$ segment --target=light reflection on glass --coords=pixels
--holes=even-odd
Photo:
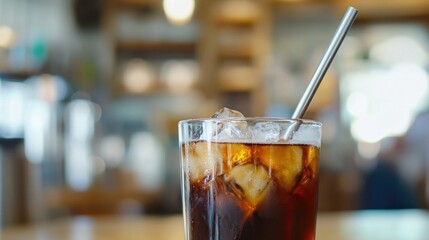
[[[94,131],[94,124],[95,120],[93,107],[90,101],[77,99],[79,100],[73,100],[68,104],[67,109],[68,118],[66,119],[65,138],[65,158],[66,180],[68,184],[74,189],[80,191],[86,190],[90,185],[92,181],[93,168],[92,149],[92,143]]]

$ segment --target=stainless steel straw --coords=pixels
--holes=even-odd
[[[315,72],[306,90],[300,100],[291,118],[298,119],[302,118],[309,105],[315,93],[328,69],[336,54],[348,31],[351,27],[358,13],[358,10],[350,6],[345,14],[336,31],[334,36],[329,45],[325,54]]]

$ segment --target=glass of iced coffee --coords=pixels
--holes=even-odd
[[[233,115],[224,117],[222,112],[217,118],[187,120],[179,122],[179,139],[182,157],[182,188],[185,234],[186,240],[271,240],[306,240],[315,239],[318,186],[318,165],[321,136],[321,124],[315,121],[280,118],[246,118]]]

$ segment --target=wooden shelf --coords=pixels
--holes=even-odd
[[[131,51],[154,52],[194,52],[196,48],[196,44],[194,43],[185,43],[163,42],[152,42],[132,41],[120,41],[116,43],[116,49],[118,50],[127,51]]]
[[[379,23],[394,23],[398,24],[411,23],[421,23],[427,25],[429,25],[429,13],[425,14],[418,15],[392,16],[364,16],[357,18],[355,24],[361,25]]]
[[[252,27],[256,24],[258,20],[255,18],[220,18],[217,20],[217,24],[222,26],[224,25],[228,26],[247,27]]]
[[[16,71],[12,70],[0,70],[0,77],[7,79],[16,80],[25,80],[28,78],[32,76],[38,75],[42,74],[40,72],[29,70]]]
[[[144,97],[148,96],[152,97],[167,94],[171,94],[169,90],[164,87],[159,79],[154,80],[156,85],[146,91],[134,93],[126,91],[119,78],[128,60],[139,58],[152,63],[156,67],[160,66],[166,61],[172,59],[195,59],[197,54],[197,40],[191,39],[186,42],[182,42],[179,38],[173,35],[167,39],[158,32],[152,33],[157,35],[159,40],[140,37],[129,38],[121,37],[121,31],[117,28],[124,25],[133,28],[138,28],[139,21],[149,21],[153,20],[160,21],[158,17],[165,17],[161,10],[162,5],[162,1],[158,0],[107,0],[103,20],[103,27],[106,33],[111,51],[109,53],[110,60],[109,64],[112,71],[110,75],[110,88],[114,97],[129,96]],[[121,17],[136,16],[142,17],[134,19],[121,22]],[[165,29],[170,30],[169,26],[160,25]],[[155,75],[159,78],[157,69]],[[194,28],[197,26],[189,26]]]
[[[254,90],[254,88],[252,87],[232,87],[220,86],[219,88],[219,92],[222,93],[248,93]]]
[[[134,92],[127,90],[125,86],[120,82],[120,79],[116,79],[116,87],[114,87],[118,90],[115,92],[115,97],[128,97],[132,98],[151,97],[170,96],[175,95],[185,95],[192,92],[201,92],[200,86],[196,85],[195,85],[190,88],[186,90],[179,91],[175,91],[164,84],[163,83],[162,84],[158,78],[155,83],[147,89],[143,91],[138,91]]]
[[[219,58],[222,59],[250,59],[254,58],[254,54],[252,51],[248,50],[220,50],[218,54]]]
[[[260,10],[261,4],[255,3],[255,1],[217,1],[219,2],[215,8],[215,21],[219,24],[223,24],[231,26],[233,25],[238,26],[256,26],[260,22],[262,15]]]
[[[159,2],[158,0],[113,0],[112,2],[115,6],[124,7],[150,7],[155,6],[160,3]]]
[[[176,92],[169,89],[154,89],[149,91],[141,92],[135,92],[121,91],[117,93],[116,93],[115,97],[120,98],[134,99],[151,98],[160,98],[164,97],[181,96],[187,96],[191,93],[196,92],[200,92],[200,90],[194,89],[192,89],[185,91]]]
[[[221,79],[218,80],[219,84],[218,84],[220,92],[250,92],[254,90],[257,85],[257,79],[253,77],[246,77],[244,74],[243,77],[239,78]],[[242,78],[244,77],[245,79]]]

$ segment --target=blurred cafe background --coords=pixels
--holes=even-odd
[[[71,216],[177,214],[181,212],[177,123],[180,119],[208,117],[223,106],[236,109],[248,116],[289,117],[292,113],[347,6],[352,5],[360,10],[358,18],[335,59],[305,117],[323,122],[323,139],[320,172],[320,211],[349,211],[361,209],[377,209],[428,208],[429,201],[429,1],[425,0],[196,0],[0,0],[0,226],[5,227]]]

